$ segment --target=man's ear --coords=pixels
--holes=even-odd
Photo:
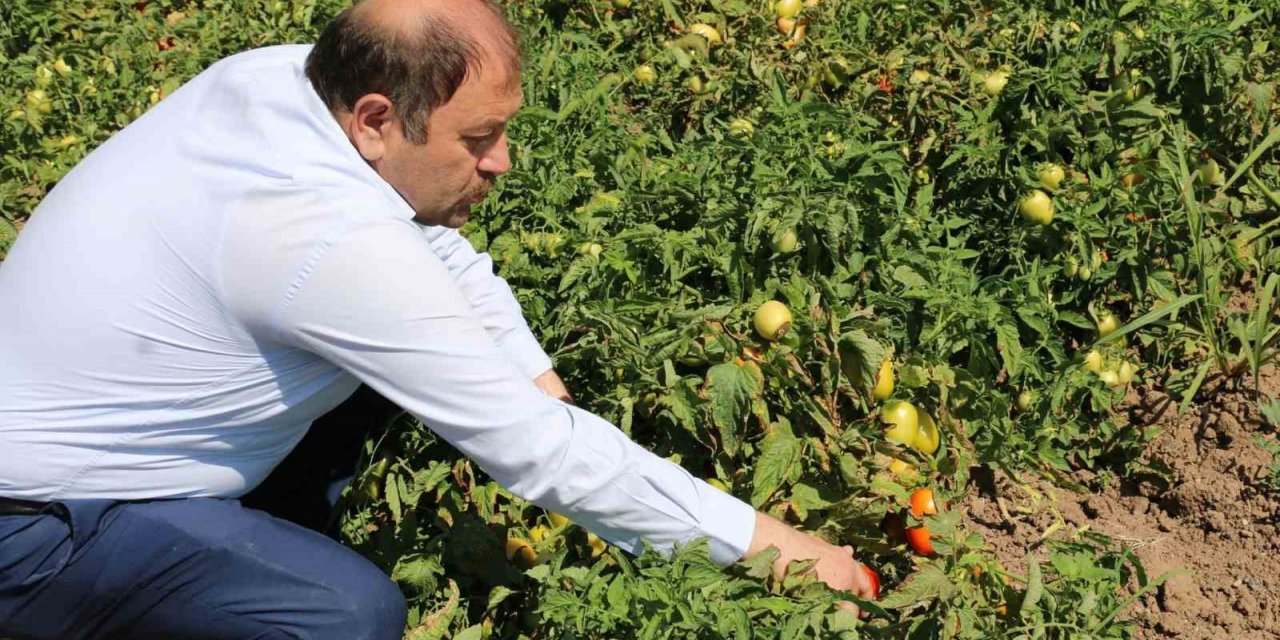
[[[346,134],[363,158],[369,162],[376,162],[384,157],[387,151],[387,142],[395,123],[395,115],[394,106],[390,99],[380,94],[365,94],[358,99],[345,119],[344,126]]]

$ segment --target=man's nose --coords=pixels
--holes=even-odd
[[[491,146],[479,162],[478,169],[482,172],[497,175],[505,173],[510,170],[510,157],[506,133],[504,132],[499,140]]]

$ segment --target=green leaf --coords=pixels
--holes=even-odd
[[[763,389],[763,375],[754,363],[724,363],[711,367],[706,376],[707,393],[710,401],[713,420],[719,431],[721,444],[729,455],[735,455],[740,447],[741,439],[740,432],[744,417],[748,414],[753,401],[760,395]]]
[[[879,603],[885,609],[902,608],[929,602],[936,599],[947,599],[956,593],[957,589],[956,585],[949,579],[944,570],[935,564],[928,564],[918,569],[905,580],[896,591],[882,599]]]
[[[1035,611],[1040,600],[1044,593],[1044,586],[1039,564],[1032,553],[1028,550],[1027,557],[1028,569],[1027,588],[1019,612],[1024,621],[1031,613]]]
[[[753,477],[751,500],[752,506],[759,507],[777,490],[791,473],[794,466],[800,463],[801,443],[793,434],[789,424],[785,418],[780,418],[761,445],[762,452],[757,462]]]

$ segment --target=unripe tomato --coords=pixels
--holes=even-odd
[[[776,253],[783,254],[792,253],[797,249],[798,243],[797,235],[793,229],[787,228],[774,235],[771,241],[771,249]]]
[[[919,555],[928,556],[933,554],[934,550],[930,539],[931,535],[927,528],[923,526],[916,526],[908,528],[905,532],[905,536],[910,547]]]
[[[917,518],[921,518],[926,515],[936,515],[938,511],[932,490],[928,488],[918,488],[910,495],[910,507],[912,515]]]
[[[919,430],[917,434],[913,445],[916,450],[926,455],[932,455],[939,447],[941,438],[940,431],[931,415],[924,411],[918,411],[919,421]]]
[[[1117,372],[1117,379],[1120,384],[1129,384],[1132,380],[1136,372],[1136,366],[1126,360],[1119,365]]]
[[[1105,337],[1117,330],[1119,326],[1118,319],[1109,311],[1105,310],[1097,316],[1097,329],[1100,336]]]
[[[1103,369],[1103,356],[1097,349],[1089,351],[1084,360],[1085,367],[1090,371],[1096,374],[1100,374]]]
[[[1082,281],[1087,281],[1091,278],[1093,271],[1088,267],[1080,267],[1078,274],[1078,278]]]
[[[916,470],[914,466],[900,459],[895,458],[888,464],[888,470],[898,477],[906,479],[916,476]]]
[[[878,373],[876,385],[873,389],[873,397],[878,400],[884,400],[890,397],[894,391],[895,383],[892,359],[886,358],[882,363]]]
[[[736,138],[748,138],[752,136],[754,132],[754,126],[752,122],[744,118],[736,118],[730,122],[728,127],[730,135]]]
[[[776,341],[782,338],[790,328],[793,318],[788,308],[782,302],[771,300],[760,305],[754,314],[753,323],[756,330],[759,335],[769,341]]]
[[[53,67],[54,71],[60,75],[65,76],[71,73],[72,69],[66,62],[63,57],[59,56],[55,61]]]
[[[889,441],[908,446],[914,447],[919,431],[919,411],[907,401],[897,400],[886,403],[881,410],[881,420],[891,426],[886,429],[885,436]]]
[[[1042,185],[1050,190],[1056,190],[1065,176],[1065,170],[1060,166],[1053,163],[1041,164],[1037,171],[1037,176]]]
[[[1217,162],[1212,158],[1205,158],[1198,164],[1197,173],[1200,183],[1204,185],[1214,185],[1219,183],[1222,178],[1220,168]]]
[[[688,28],[689,32],[699,35],[706,39],[710,45],[717,45],[722,43],[722,37],[718,30],[713,26],[703,23],[695,23]]]
[[[801,11],[803,5],[802,0],[778,0],[774,6],[775,13],[778,18],[795,18]]]
[[[615,9],[625,9],[630,7],[632,3],[632,0],[612,0],[612,4]]]
[[[1017,408],[1021,411],[1026,411],[1030,406],[1033,398],[1031,392],[1028,390],[1022,390],[1017,398],[1016,403]]]
[[[1009,76],[1009,72],[1002,70],[998,70],[990,73],[983,79],[983,89],[986,94],[993,97],[1000,95],[1007,84]]]
[[[695,94],[703,94],[706,90],[706,86],[701,76],[695,74],[688,77],[686,81],[686,86]]]
[[[656,70],[650,65],[644,64],[637,67],[634,72],[635,79],[639,84],[646,85],[653,83],[657,78]]]
[[[1079,265],[1077,259],[1073,256],[1069,256],[1065,259],[1064,274],[1068,277],[1075,277],[1079,270]]]
[[[921,84],[927,82],[931,79],[931,75],[929,71],[922,69],[914,69],[909,76],[909,81],[913,84]]]
[[[865,564],[860,564],[867,581],[870,585],[872,594],[871,599],[878,599],[880,591],[880,582],[877,572]]]
[[[1113,370],[1106,370],[1099,373],[1099,378],[1106,384],[1110,386],[1119,386],[1119,380],[1118,373]]]
[[[589,256],[597,259],[604,249],[599,243],[593,242],[589,242],[587,243],[583,243],[579,246],[578,251],[580,255]]]
[[[1052,202],[1045,192],[1037,189],[1022,198],[1019,203],[1019,212],[1027,219],[1043,226],[1050,224],[1054,216],[1054,210]]]

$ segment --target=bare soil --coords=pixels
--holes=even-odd
[[[1268,483],[1274,458],[1255,443],[1255,436],[1275,440],[1276,433],[1259,414],[1250,380],[1246,390],[1227,390],[1220,385],[1202,390],[1200,401],[1179,417],[1175,400],[1151,388],[1132,387],[1119,409],[1133,424],[1158,426],[1162,431],[1144,452],[1143,461],[1164,472],[1131,480],[1079,471],[1070,478],[1090,489],[1079,494],[1038,479],[995,477],[995,483],[958,505],[969,527],[977,530],[1009,568],[1022,568],[1029,548],[1047,556],[1041,544],[1041,535],[1057,522],[1061,525],[1050,537],[1065,537],[1084,527],[1133,547],[1150,576],[1180,572],[1126,613],[1137,624],[1135,639],[1175,638],[1185,640],[1229,637],[1238,640],[1280,638],[1280,538],[1280,496]],[[1280,397],[1280,373],[1271,367],[1261,375],[1260,396],[1270,398]]]

